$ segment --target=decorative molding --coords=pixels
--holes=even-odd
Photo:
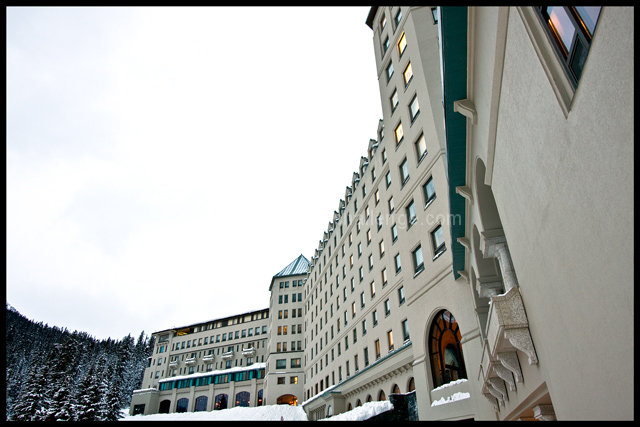
[[[533,411],[535,419],[542,421],[556,421],[555,411],[551,404],[541,404],[533,407]]]
[[[454,188],[457,194],[458,194],[464,198],[471,204],[473,204],[473,197],[471,188],[467,186],[458,186]]]
[[[466,250],[470,250],[471,247],[469,238],[465,237],[458,237],[457,240],[462,246],[466,248]]]
[[[453,104],[453,108],[454,112],[458,112],[467,118],[471,120],[471,123],[475,125],[477,122],[477,114],[476,110],[475,105],[470,99],[462,99],[460,100],[456,100]]]
[[[507,352],[501,352],[497,354],[497,358],[500,363],[507,369],[512,373],[517,383],[523,383],[523,377],[516,351],[509,351]]]

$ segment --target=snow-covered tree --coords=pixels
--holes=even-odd
[[[91,366],[87,374],[79,385],[76,398],[76,421],[98,421],[103,391],[101,387],[102,385],[98,380],[95,367]]]
[[[35,421],[37,418],[38,410],[41,408],[43,400],[43,392],[47,386],[47,379],[44,373],[44,368],[36,364],[32,364],[26,381],[22,388],[22,392],[16,400],[12,408],[12,412],[9,419],[15,421]]]

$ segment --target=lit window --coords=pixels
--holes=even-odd
[[[422,250],[421,246],[418,246],[413,252],[413,256],[415,271],[416,274],[424,269],[424,262],[423,257]]]
[[[403,139],[403,129],[401,121],[396,127],[394,131],[396,145],[398,145]]]
[[[413,76],[412,67],[411,63],[409,62],[403,73],[403,75],[405,86],[407,86],[410,82]]]
[[[383,256],[385,252],[384,242],[382,239],[379,243],[379,249],[380,257],[382,257]]]
[[[427,155],[427,151],[426,142],[424,135],[425,134],[421,134],[417,141],[415,142],[416,152],[418,163]]]
[[[376,356],[376,360],[380,358],[381,354],[380,347],[380,343],[378,339],[376,339],[374,344],[375,348]]]
[[[374,199],[375,197],[375,202],[377,205],[378,201],[379,203],[380,197],[379,189],[376,189]]]
[[[390,351],[394,350],[394,346],[392,330],[390,330],[387,332],[388,346],[389,351]]]
[[[400,37],[398,42],[397,45],[399,56],[403,56],[402,55],[406,48],[406,44],[407,45],[405,33],[403,32]]]
[[[371,230],[369,229],[366,234],[367,234],[367,243],[368,245],[371,241]]]
[[[388,283],[387,279],[387,275],[386,268],[384,268],[381,272],[382,283],[383,287]]]
[[[372,299],[375,295],[375,283],[373,280],[370,284],[370,295]]]
[[[573,85],[577,87],[590,47],[591,42],[602,7],[570,7],[551,6],[537,8],[546,25],[547,29],[553,40],[556,51],[563,62]]]
[[[419,113],[420,111],[417,95],[415,95],[412,100],[409,106],[409,107],[411,122],[413,122]]]

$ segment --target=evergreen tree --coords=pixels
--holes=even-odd
[[[45,419],[47,421],[67,421],[74,420],[75,416],[75,404],[73,400],[74,394],[74,385],[73,380],[75,375],[77,356],[77,343],[75,339],[69,336],[63,343],[57,346],[58,350],[58,354],[53,357],[53,365],[49,375],[50,380],[48,392],[49,396],[51,396]]]
[[[30,369],[28,378],[23,387],[21,393],[13,406],[9,419],[15,421],[33,421],[37,419],[38,410],[41,408],[43,401],[43,392],[47,387],[47,379],[45,375],[45,368],[33,363]]]
[[[102,393],[101,384],[98,380],[98,376],[95,367],[91,366],[87,374],[79,385],[76,401],[78,402],[76,408],[76,421],[97,421],[99,416]]]
[[[117,381],[103,381],[102,383],[105,392],[102,396],[99,407],[100,407],[99,416],[101,421],[116,421],[123,417],[120,413],[120,393],[119,386]],[[115,368],[111,366],[108,366],[105,372],[106,373],[105,378],[113,378],[115,372]]]

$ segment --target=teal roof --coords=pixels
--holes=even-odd
[[[279,277],[283,277],[304,274],[306,274],[308,269],[309,261],[301,254],[294,260],[288,265],[274,276],[274,278]]]
[[[456,187],[466,185],[466,118],[461,114],[454,111],[453,105],[454,101],[467,98],[466,86],[467,68],[467,7],[440,7],[440,17],[442,48],[443,87],[445,126],[447,169],[449,185],[450,224],[454,279],[459,277],[458,271],[464,270],[465,254],[465,249],[456,239],[465,236],[465,201],[462,196],[456,193]]]

